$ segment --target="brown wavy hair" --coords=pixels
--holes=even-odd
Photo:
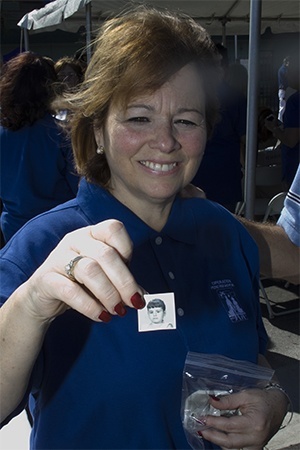
[[[57,73],[61,70],[67,66],[71,67],[74,71],[78,77],[80,83],[81,81],[82,83],[84,75],[85,69],[85,68],[81,62],[77,59],[72,57],[66,56],[59,58],[55,63],[54,66],[56,73]]]
[[[32,125],[39,119],[43,117],[46,113],[51,111],[51,103],[55,97],[54,84],[57,80],[56,73],[54,69],[54,63],[52,59],[29,52],[24,52],[15,57],[7,62],[3,67],[2,75],[0,79],[1,103],[1,115],[0,122],[2,126],[11,130],[15,131],[27,125]]]
[[[94,128],[101,128],[105,123],[109,108],[112,103],[125,108],[129,100],[139,95],[156,91],[174,74],[188,63],[196,63],[202,78],[206,99],[206,124],[208,136],[210,135],[217,115],[218,105],[216,94],[216,84],[219,77],[219,59],[214,44],[205,30],[193,20],[187,16],[143,5],[128,11],[104,23],[94,43],[94,53],[85,73],[85,79],[78,93],[70,98],[71,120],[71,137],[78,172],[92,182],[106,186],[110,179],[110,171],[104,155],[96,155],[96,144],[94,136]]]

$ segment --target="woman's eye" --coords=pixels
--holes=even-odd
[[[129,123],[130,122],[145,123],[150,121],[149,120],[147,117],[139,116],[137,117],[133,117],[128,119]]]
[[[189,126],[196,126],[198,125],[194,122],[189,120],[184,119],[180,119],[175,122],[175,123],[184,125]]]

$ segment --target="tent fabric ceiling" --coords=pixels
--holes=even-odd
[[[144,3],[160,7],[178,10],[188,14],[196,19],[213,35],[220,35],[224,32],[228,35],[249,35],[250,0],[159,0],[137,1],[117,0],[56,0],[48,3],[45,7],[29,12],[19,21],[18,25],[33,32],[48,31],[59,29],[75,32],[85,23],[85,5],[91,3],[91,20],[93,28],[97,28],[105,18],[116,13],[133,4],[140,4]],[[300,5],[298,0],[262,0],[261,33],[269,26],[274,33],[299,32]]]

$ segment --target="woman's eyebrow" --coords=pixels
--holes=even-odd
[[[149,111],[153,111],[155,109],[151,106],[146,104],[131,104],[127,106],[128,111],[130,109],[140,108],[138,109],[145,109]]]
[[[180,114],[181,113],[190,112],[194,112],[198,114],[203,116],[203,112],[196,108],[181,108],[176,112]]]
[[[130,104],[129,106],[128,104],[127,110],[134,109],[145,109],[148,111],[154,111],[155,108],[153,106],[146,104]],[[180,114],[188,112],[194,112],[202,116],[205,114],[197,108],[180,108],[175,112],[178,114]]]

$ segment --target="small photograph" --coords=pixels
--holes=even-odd
[[[144,296],[146,302],[146,306],[142,310],[138,310],[138,324],[140,333],[141,332],[163,330],[172,330],[176,329],[175,301],[174,293],[164,293],[160,294],[148,294]]]

